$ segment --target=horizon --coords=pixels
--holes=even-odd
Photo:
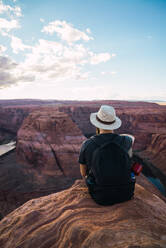
[[[106,101],[125,102],[138,102],[151,103],[155,103],[161,105],[166,105],[166,101],[162,100],[133,100],[135,99],[131,100],[114,99],[93,99],[87,100],[71,99],[73,100],[65,99],[50,99],[34,98],[14,98],[12,99],[0,99],[0,103],[2,101],[60,101],[64,102],[66,101],[73,102],[71,101],[78,102],[76,101],[81,102],[93,102],[98,101],[96,102],[100,101],[102,102]]]
[[[166,31],[165,33],[166,19],[165,13],[166,7],[166,1],[160,0],[156,1],[136,0],[103,1],[95,0],[95,6],[93,1],[70,0],[70,2],[66,0],[57,1],[57,0],[40,1],[24,0],[0,0],[0,99],[29,99],[81,101],[106,100],[158,102],[166,102],[166,77],[165,66],[166,50],[165,46],[166,40]]]

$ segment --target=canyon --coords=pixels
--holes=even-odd
[[[46,195],[52,192],[57,192],[72,185],[75,179],[80,178],[80,174],[78,162],[78,157],[81,144],[85,138],[80,130],[67,114],[57,111],[51,112],[53,111],[36,110],[30,113],[28,117],[24,120],[22,125],[17,134],[17,142],[16,151],[6,156],[3,156],[0,161],[0,183],[1,187],[0,192],[0,212],[2,218],[5,215],[28,200],[38,196]]]
[[[0,164],[1,168],[0,173],[0,183],[1,187],[0,194],[0,215],[3,217],[10,212],[28,200],[55,192],[63,190],[71,186],[76,179],[80,178],[78,159],[79,150],[82,143],[85,139],[95,133],[95,128],[89,123],[89,116],[91,112],[97,112],[101,104],[109,104],[115,107],[117,114],[122,121],[122,126],[115,132],[120,133],[129,133],[135,136],[134,151],[140,158],[151,163],[161,172],[164,184],[166,176],[166,168],[165,164],[166,156],[166,143],[165,139],[166,121],[166,106],[161,106],[155,103],[137,102],[113,101],[92,101],[88,102],[70,101],[65,101],[12,100],[8,101],[0,101],[0,114],[2,117],[0,120],[0,144],[5,144],[12,140],[17,140],[17,146],[16,151],[1,159]]]
[[[91,101],[87,102],[71,101],[46,101],[32,100],[32,102],[23,100],[18,101],[16,100],[0,100],[0,116],[4,116],[0,120],[0,144],[6,143],[6,142],[17,138],[17,133],[22,124],[24,119],[32,112],[37,110],[41,112],[44,111],[53,111],[51,112],[59,111],[67,114],[78,127],[86,137],[88,137],[95,133],[95,128],[90,124],[89,117],[91,112],[96,112],[101,104],[109,104],[115,107],[117,114],[122,121],[122,126],[116,131],[119,133],[129,133],[135,136],[134,150],[142,152],[141,157],[147,149],[146,155],[153,154],[153,161],[159,169],[165,172],[164,164],[165,154],[165,145],[164,141],[166,125],[166,106],[162,106],[154,103],[138,102],[112,101]],[[162,155],[156,159],[156,155],[162,153]],[[163,151],[160,153],[160,148]],[[152,156],[149,155],[152,160]]]

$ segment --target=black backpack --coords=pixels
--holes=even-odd
[[[131,160],[126,150],[114,141],[114,139],[108,142],[108,141],[103,144],[99,145],[94,138],[94,142],[98,145],[98,148],[93,152],[91,164],[91,172],[95,179],[96,184],[102,186],[115,186],[126,185],[130,183],[131,181]]]

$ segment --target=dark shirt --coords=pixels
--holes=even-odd
[[[91,163],[92,155],[95,150],[98,146],[99,145],[104,143],[108,141],[115,140],[113,141],[121,146],[128,152],[129,150],[132,146],[132,139],[128,136],[121,136],[116,134],[110,133],[105,133],[107,134],[102,134],[96,135],[90,138],[83,142],[80,152],[79,158],[78,162],[81,164],[86,164],[87,166],[87,170],[89,171],[91,167]]]
[[[90,181],[90,174],[86,180],[86,181],[91,197],[93,198],[96,203],[103,205],[111,205],[115,203],[122,202],[130,199],[134,196],[135,181],[131,181],[126,185],[119,185],[115,187],[113,186],[108,187],[104,187],[97,185],[92,177]],[[102,134],[96,135],[90,138],[83,142],[80,152],[79,159],[79,163],[87,165],[88,173],[91,167],[92,154],[99,145],[112,140],[114,142],[120,145],[127,153],[132,146],[132,141],[131,137],[127,136],[121,136],[116,134],[110,133],[106,133],[108,134]]]

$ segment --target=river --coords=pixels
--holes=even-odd
[[[1,156],[16,148],[16,142],[14,141],[9,142],[8,144],[0,145],[0,156]]]

